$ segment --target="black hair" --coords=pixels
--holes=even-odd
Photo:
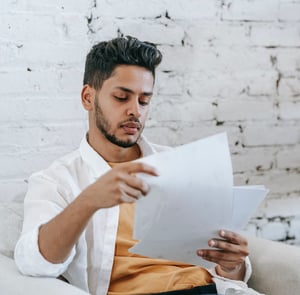
[[[143,67],[150,71],[155,79],[155,69],[160,63],[162,59],[162,54],[157,48],[155,44],[145,41],[141,41],[136,38],[129,36],[124,37],[120,37],[107,41],[100,42],[92,47],[86,58],[84,78],[83,83],[89,85],[97,90],[101,88],[103,82],[111,76],[115,68],[119,65],[135,65]]]

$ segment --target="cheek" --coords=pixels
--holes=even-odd
[[[141,109],[140,112],[141,116],[140,120],[144,122],[147,118],[149,113],[149,108],[145,109]]]

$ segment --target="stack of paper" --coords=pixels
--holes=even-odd
[[[207,248],[207,241],[216,236],[219,229],[232,229],[237,231],[243,228],[257,209],[267,192],[264,186],[233,187],[233,176],[229,148],[226,134],[222,133],[160,153],[143,158],[139,161],[147,163],[157,168],[161,176],[155,177],[139,174],[149,184],[151,189],[148,195],[137,202],[135,215],[134,238],[141,241],[129,251],[146,256],[168,259],[194,264],[203,265],[203,261],[196,254],[196,249]]]

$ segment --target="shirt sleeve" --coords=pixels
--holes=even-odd
[[[234,280],[228,279],[218,275],[215,270],[215,268],[212,268],[208,270],[209,272],[212,276],[212,278],[215,283],[217,288],[218,294],[225,294],[228,289],[241,291],[238,294],[260,295],[261,294],[250,288],[248,288],[247,283],[251,276],[252,272],[252,268],[251,263],[249,257],[246,257],[245,261],[245,265],[246,269],[245,274],[243,281]]]
[[[38,243],[38,236],[39,228],[37,227],[21,236],[19,240],[16,245],[15,252],[15,261],[18,268],[21,273],[25,275],[36,276],[57,277],[66,271],[69,265],[72,261],[76,253],[74,247],[73,248],[68,258],[62,263],[54,264],[46,260],[42,255],[39,250]]]
[[[14,257],[17,266],[21,273],[32,276],[39,276],[56,277],[65,272],[67,268],[72,261],[76,253],[75,246],[72,249],[69,256],[63,263],[53,264],[45,259],[40,252],[38,242],[39,229],[42,224],[44,224],[53,218],[63,210],[68,204],[67,199],[67,192],[61,188],[59,186],[56,182],[40,173],[30,176],[28,190],[24,200],[24,218],[21,236],[18,241],[15,248]]]
[[[243,282],[247,283],[251,276],[252,272],[252,268],[250,260],[248,256],[245,259],[245,273],[244,277]],[[213,277],[216,277],[221,278],[227,280],[227,279],[220,276],[216,273],[215,267],[208,270]]]

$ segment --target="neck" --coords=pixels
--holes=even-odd
[[[132,146],[133,147],[124,148],[116,145],[107,140],[99,131],[95,136],[91,130],[87,133],[87,140],[91,147],[103,158],[108,162],[116,163],[127,162],[135,160],[141,157],[141,151],[137,143]]]

